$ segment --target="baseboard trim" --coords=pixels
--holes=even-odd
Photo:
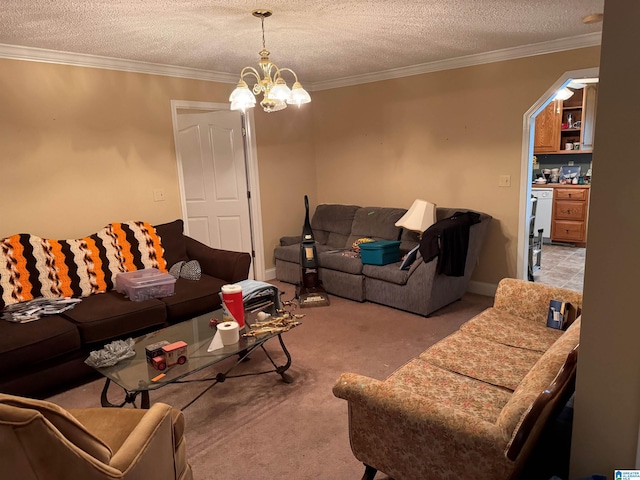
[[[470,281],[467,291],[471,293],[487,296],[494,297],[497,290],[497,284],[487,283],[486,282]],[[274,266],[274,268],[265,269],[265,281],[276,279],[276,270]]]
[[[467,291],[471,293],[494,297],[496,293],[497,289],[497,284],[487,283],[486,282],[470,281]]]
[[[276,279],[276,271],[275,266],[274,268],[270,268],[265,270],[265,280],[271,280]]]

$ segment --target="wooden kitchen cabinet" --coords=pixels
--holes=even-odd
[[[565,101],[559,100],[553,101],[535,118],[534,154],[546,154],[553,153],[570,154],[591,153],[594,144],[595,119],[597,92],[597,84],[589,84],[582,88],[574,90],[574,95]],[[580,142],[580,150],[565,150],[565,143]],[[571,117],[571,127],[563,129],[561,125],[569,123]],[[578,126],[573,125],[578,122]]]
[[[582,247],[586,246],[587,226],[589,199],[590,187],[587,185],[567,185],[554,188],[551,233],[551,241],[556,242],[571,243]]]
[[[548,104],[543,111],[539,113],[535,120],[534,154],[547,153],[553,153],[558,151],[560,143],[560,137],[562,113],[562,101],[556,100]]]

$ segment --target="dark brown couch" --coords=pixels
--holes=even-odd
[[[0,320],[0,392],[18,395],[42,396],[95,377],[95,371],[83,363],[90,351],[99,349],[113,340],[131,337],[181,321],[217,308],[221,303],[219,295],[222,285],[247,279],[250,263],[250,254],[211,248],[183,234],[183,220],[155,226],[161,241],[168,268],[181,260],[198,260],[203,271],[200,280],[178,279],[175,285],[175,294],[165,298],[134,302],[113,291],[86,297],[72,309],[57,315],[48,316],[34,322],[18,324]]]

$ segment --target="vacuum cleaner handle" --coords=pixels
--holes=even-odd
[[[309,207],[308,198],[306,195],[304,197],[306,214],[305,215],[305,220],[302,232],[302,243],[308,243],[312,244],[316,242],[315,241],[313,236],[313,232],[310,224],[309,215]]]

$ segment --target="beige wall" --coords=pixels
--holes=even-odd
[[[0,179],[0,203],[1,207],[0,237],[19,232],[32,233],[51,238],[73,238],[91,233],[110,222],[141,219],[156,223],[172,220],[181,216],[170,106],[170,99],[220,101],[229,93],[227,85],[124,72],[11,60],[0,60],[0,136],[2,172]],[[154,202],[152,191],[157,188],[165,190],[166,202]]]
[[[564,71],[598,66],[599,47],[570,51],[313,93],[312,104],[268,115],[257,108],[255,114],[266,268],[273,267],[273,249],[281,235],[298,234],[303,226],[303,195],[309,194],[311,206],[327,202],[406,207],[418,196],[441,205],[482,210],[496,218],[473,280],[495,284],[502,277],[515,275],[523,114]],[[0,161],[7,165],[0,179],[0,237],[23,231],[53,238],[73,238],[91,233],[109,222],[141,218],[158,224],[181,216],[169,100],[226,102],[231,86],[195,80],[12,60],[0,60],[0,142],[5,152]],[[496,187],[500,174],[511,175],[511,188]],[[165,190],[165,202],[153,202],[153,189]]]
[[[75,238],[92,233],[110,222],[143,219],[155,224],[181,218],[181,212],[170,104],[171,100],[226,102],[233,85],[99,69],[0,59],[0,136],[2,173],[0,177],[0,238],[16,233],[31,233],[50,238]],[[266,258],[267,266],[273,266],[272,251],[283,232],[299,233],[302,227],[304,193],[308,194],[315,204],[316,192],[309,109],[304,107],[268,115],[258,110],[255,115]],[[162,202],[154,202],[153,189],[164,189],[167,199]]]
[[[274,249],[283,235],[301,235],[304,217],[304,195],[308,195],[312,214],[316,204],[316,178],[311,125],[311,105],[304,105],[299,109],[295,107],[289,107],[284,111],[268,114],[257,108],[255,112],[256,131],[260,174],[260,187],[262,211],[265,260],[266,268],[273,268],[275,264],[273,256]]]
[[[519,209],[523,115],[565,71],[599,66],[599,47],[584,49],[458,69],[314,93],[313,102],[315,153],[318,182],[318,202],[409,207],[415,198],[422,198],[442,206],[477,209],[495,217],[479,265],[473,275],[473,280],[495,284],[505,276],[515,277]],[[511,188],[497,187],[500,174],[511,175]]]
[[[640,109],[640,97],[624,93],[635,92],[640,71],[640,56],[630,53],[629,45],[640,46],[640,2],[606,2],[605,6],[596,133],[597,143],[593,158],[595,172],[591,193],[590,221],[585,273],[583,318],[577,378],[570,478],[575,479],[598,473],[613,479],[613,470],[639,468],[636,462],[640,416],[640,347],[640,321],[638,311],[638,273],[640,269],[639,241],[640,237],[640,191],[635,184],[638,168],[638,155],[629,150],[626,140],[633,135],[633,120]]]

